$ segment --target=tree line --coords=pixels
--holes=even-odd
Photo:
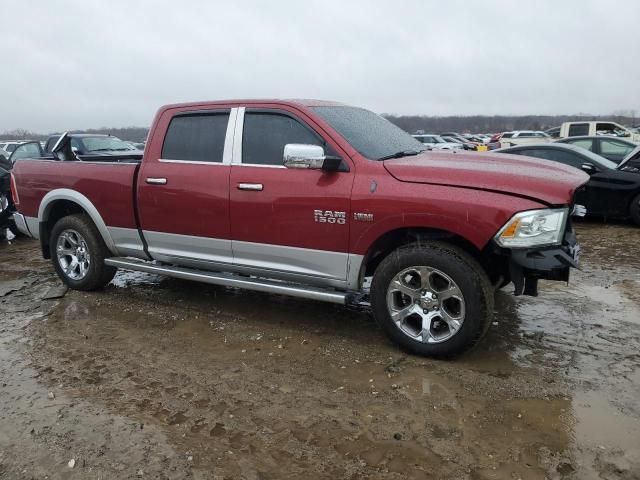
[[[416,116],[383,114],[383,116],[401,128],[412,134],[421,131],[428,133],[456,132],[461,133],[495,133],[513,130],[545,130],[559,125],[564,122],[594,120],[612,121],[629,126],[636,126],[640,120],[636,119],[634,111],[625,111],[606,116],[597,116],[585,114],[571,115],[538,115],[510,116],[506,115],[488,116],[479,115],[471,116]],[[115,128],[103,127],[95,129],[75,130],[70,131],[76,133],[110,134],[118,137],[125,141],[142,142],[146,140],[149,127],[127,127]],[[0,139],[7,140],[44,140],[50,135],[62,132],[42,133],[33,132],[25,129],[15,129],[0,133]]]
[[[454,132],[461,133],[495,133],[514,130],[544,130],[561,125],[563,122],[595,120],[611,121],[628,126],[635,126],[637,121],[634,115],[619,115],[597,116],[585,114],[575,115],[545,115],[509,116],[505,115],[493,116],[478,115],[474,116],[446,116],[442,117],[430,116],[402,116],[386,114],[383,116],[404,130],[412,134],[421,131],[428,133]]]

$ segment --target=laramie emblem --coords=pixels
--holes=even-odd
[[[315,222],[321,223],[340,224],[346,224],[346,212],[323,210],[314,210],[314,216]]]

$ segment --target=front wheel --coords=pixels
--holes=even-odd
[[[494,299],[492,286],[486,274],[475,259],[459,248],[442,242],[426,242],[399,248],[384,259],[376,270],[371,287],[371,300],[374,316],[394,341],[407,350],[423,356],[451,356],[461,353],[475,345],[482,337],[488,328],[493,312]]]
[[[53,228],[50,239],[50,253],[52,262],[59,277],[72,289],[88,291],[102,288],[112,280],[116,272],[116,268],[105,265],[104,260],[109,254],[108,250],[97,229],[89,217],[80,214],[64,217],[57,221]]]

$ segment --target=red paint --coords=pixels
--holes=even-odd
[[[74,162],[64,162],[49,160],[27,160],[21,159],[16,162],[13,170],[18,188],[20,199],[19,211],[24,215],[37,218],[41,201],[48,192],[57,189],[69,189],[77,191],[87,197],[98,210],[107,226],[127,228],[136,228],[133,203],[132,182],[136,165],[128,164],[109,164]]]
[[[189,235],[365,254],[374,241],[386,232],[401,228],[434,228],[458,234],[481,250],[509,218],[518,211],[571,203],[575,189],[589,179],[584,173],[556,163],[490,154],[425,154],[415,157],[378,162],[363,158],[338,134],[309,108],[316,102],[250,101],[239,100],[172,105],[161,108],[154,119],[139,176],[137,188],[139,212],[143,229]],[[165,131],[173,114],[190,110],[228,108],[237,106],[271,108],[285,110],[307,124],[319,134],[342,156],[351,171],[337,173],[242,166],[172,164],[159,162]],[[48,191],[59,188],[74,189],[87,196],[99,211],[108,226],[135,228],[132,185],[135,166],[91,163],[19,160],[14,171],[21,199],[20,212],[36,218],[40,202]],[[348,219],[344,225],[315,222],[315,209],[345,212]],[[261,192],[237,190],[237,183],[262,183],[265,189]],[[167,186],[144,184],[146,177],[167,177]],[[353,221],[354,212],[374,214],[374,222]]]

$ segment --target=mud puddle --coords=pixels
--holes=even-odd
[[[539,298],[517,298],[498,292],[495,323],[479,348],[454,361],[436,361],[405,355],[385,339],[365,308],[350,308],[197,284],[121,271],[107,290],[89,294],[69,290],[63,298],[43,299],[57,281],[33,242],[21,241],[0,247],[0,376],[0,459],[0,478],[275,478],[618,479],[640,478],[640,397],[638,299],[640,260],[626,255],[616,264],[614,250],[637,248],[640,232],[626,225],[603,226],[589,223],[578,226],[585,251],[584,270],[576,273],[570,285],[544,284]],[[78,459],[72,470],[67,463],[72,455]]]

